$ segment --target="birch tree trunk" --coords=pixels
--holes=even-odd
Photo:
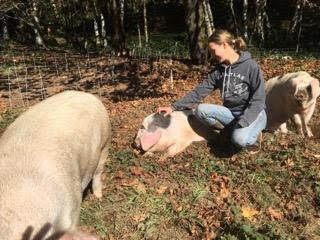
[[[147,45],[149,41],[148,30],[147,14],[146,5],[146,1],[148,0],[143,0],[143,10],[144,26],[145,42]]]
[[[1,21],[2,23],[2,32],[3,40],[8,41],[10,38],[8,29],[8,25],[7,18],[4,14],[0,14],[0,16],[2,15]]]
[[[96,44],[98,46],[100,46],[100,38],[98,24],[96,18],[94,18],[94,29]]]
[[[106,25],[104,16],[101,12],[100,16],[101,18],[101,32],[103,44],[103,47],[107,47],[107,43],[106,32]]]
[[[52,6],[54,11],[54,14],[57,20],[59,17],[59,15],[57,5],[55,1],[57,0],[50,0]]]
[[[268,29],[272,28],[270,26],[268,15],[266,10],[267,10],[266,6],[267,2],[267,0],[256,0],[256,19],[255,24],[254,31],[253,35],[255,32],[257,36],[260,43],[264,43],[265,41],[265,36],[266,32],[265,29],[265,25]]]
[[[256,27],[257,35],[260,41],[263,42],[264,40],[263,22],[263,19],[261,9],[262,5],[261,4],[262,0],[257,0],[256,3],[256,10],[257,14],[256,23]]]
[[[300,46],[300,40],[302,28],[303,10],[304,7],[306,2],[305,0],[297,0],[296,6],[295,13],[292,19],[290,28],[289,32],[291,35],[294,34],[294,33],[297,28],[297,35],[296,52],[298,53]]]
[[[94,25],[94,31],[96,46],[100,47],[101,45],[101,41],[102,37],[100,33],[102,32],[102,26],[100,31],[99,27],[99,23],[98,23],[100,20],[100,15],[99,2],[98,2],[95,0],[93,0],[93,5],[91,5],[93,9],[92,8],[94,19],[93,17]]]
[[[120,10],[121,20],[121,24],[124,25],[124,1],[126,0],[120,0]]]
[[[38,8],[37,3],[38,2],[34,1],[32,3],[32,15],[34,22],[33,26],[32,27],[36,37],[35,41],[38,46],[42,46],[45,47],[43,39],[40,33],[40,23],[38,15]]]
[[[207,35],[210,36],[212,35],[213,31],[210,20],[208,11],[209,11],[206,3],[207,1],[205,0],[203,3],[204,13],[205,17],[205,21],[207,30]]]
[[[296,3],[296,7],[294,15],[291,21],[289,32],[292,33],[290,34],[295,33],[294,32],[296,28],[299,23],[300,20],[301,22],[302,16],[302,9],[304,4],[304,0],[297,0]]]
[[[269,19],[267,12],[267,0],[262,0],[262,5],[263,5],[261,10],[265,24],[265,25],[269,30],[271,27]]]
[[[203,0],[184,0],[185,14],[185,19],[188,33],[190,53],[191,61],[195,64],[204,64],[207,60],[207,36],[206,32],[204,15]]]
[[[206,7],[210,23],[210,24],[212,31],[215,31],[214,22],[213,17],[212,10],[209,0],[205,0]]]
[[[238,35],[238,26],[235,13],[234,10],[233,4],[233,0],[230,0],[229,3],[230,3],[230,7],[232,15],[234,20],[235,28],[236,35]]]
[[[142,48],[142,44],[141,37],[140,27],[138,23],[137,26],[138,36],[139,48]]]
[[[243,34],[246,41],[248,41],[248,14],[247,16],[248,10],[248,0],[243,0]]]

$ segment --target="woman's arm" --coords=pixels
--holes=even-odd
[[[208,74],[208,76],[203,82],[196,86],[196,88],[183,97],[172,104],[172,108],[175,110],[179,110],[190,109],[194,106],[192,105],[198,104],[216,88],[216,81],[215,72],[212,72]]]

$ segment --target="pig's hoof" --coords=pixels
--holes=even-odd
[[[93,190],[93,192],[96,198],[101,199],[102,197],[102,190],[100,189],[95,189],[97,190]]]
[[[311,138],[312,137],[314,136],[311,130],[312,129],[307,129],[306,132],[307,137]]]

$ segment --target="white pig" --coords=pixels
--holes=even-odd
[[[287,133],[286,123],[289,119],[293,120],[299,133],[303,135],[304,130],[308,138],[313,136],[311,129],[308,125],[310,118],[311,118],[315,108],[316,100],[320,93],[319,81],[315,78],[311,77],[307,72],[301,71],[300,72],[290,73],[270,79],[266,83],[266,90],[267,122],[267,129],[274,131],[279,129],[283,133]]]
[[[31,240],[52,239],[75,240],[93,240],[98,238],[77,231],[76,226],[79,216],[83,191],[92,179],[93,192],[99,199],[102,195],[101,173],[107,157],[110,138],[110,124],[107,112],[102,102],[92,95],[87,93],[74,91],[67,91],[51,97],[33,106],[16,119],[5,131],[0,140],[0,240]]]
[[[181,152],[192,143],[205,140],[209,140],[215,136],[213,129],[211,129],[197,120],[192,110],[187,110],[183,111],[175,111],[165,117],[162,114],[154,113],[146,117],[143,121],[142,126],[138,131],[135,141],[136,147],[140,148],[148,154],[156,152],[166,152],[166,156],[171,157]]]

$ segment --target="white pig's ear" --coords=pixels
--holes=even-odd
[[[315,78],[312,78],[311,83],[312,95],[313,98],[317,98],[320,94],[319,80]]]
[[[144,151],[147,151],[158,142],[161,136],[161,131],[159,130],[157,130],[153,132],[145,131],[142,136],[140,140],[141,142],[141,146]]]
[[[292,93],[292,95],[296,94],[296,92],[298,88],[299,83],[301,82],[299,78],[297,77],[293,78],[292,78],[288,80],[285,84],[286,84],[286,88],[288,92],[291,96]]]

